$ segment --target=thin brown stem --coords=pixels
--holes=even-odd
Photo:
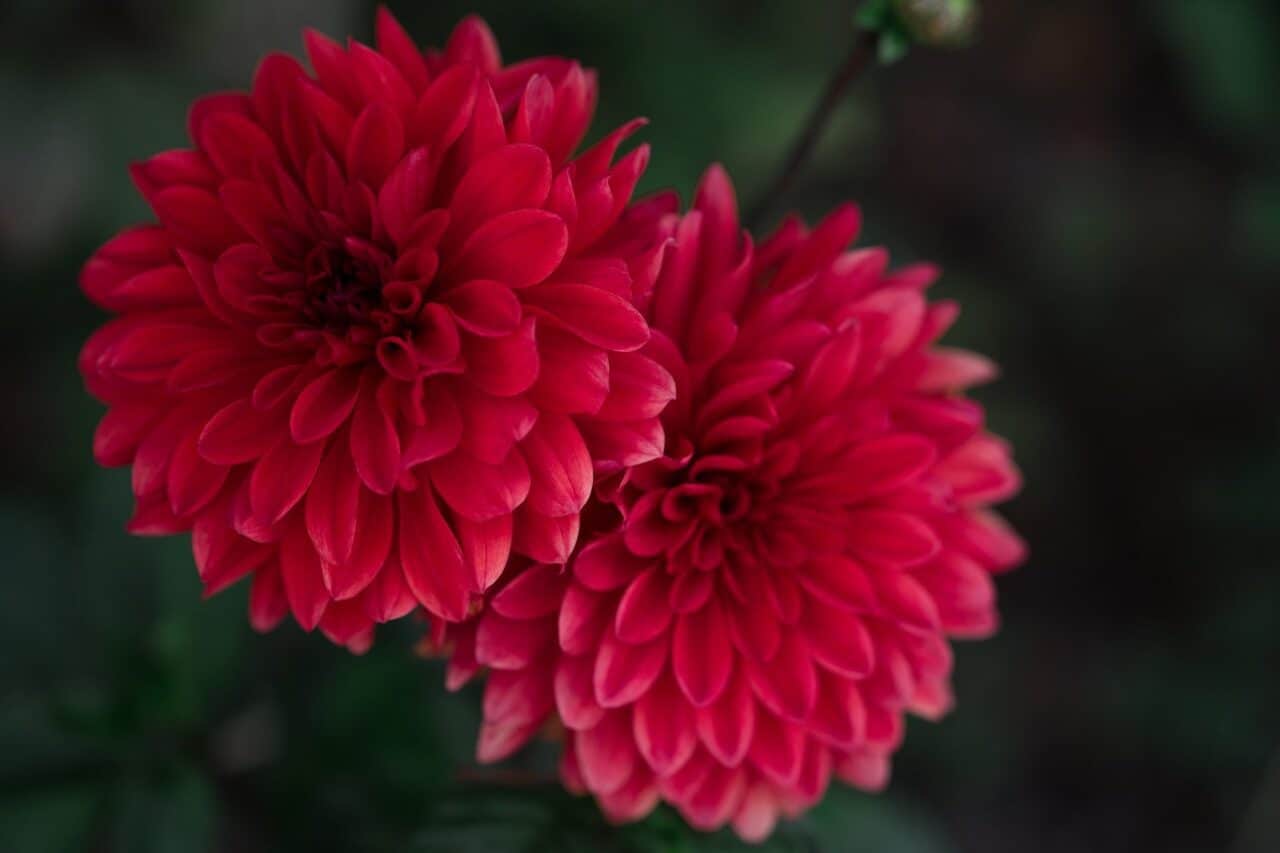
[[[871,63],[877,52],[879,34],[871,30],[859,30],[851,47],[843,61],[828,80],[821,98],[808,118],[801,133],[793,144],[782,168],[747,216],[747,226],[755,228],[774,210],[790,189],[813,151],[850,86]]]

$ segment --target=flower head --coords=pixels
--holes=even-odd
[[[1024,556],[1021,541],[986,507],[1016,492],[1019,480],[1005,444],[983,430],[983,411],[960,392],[995,372],[983,357],[934,345],[958,313],[952,302],[927,302],[923,291],[937,275],[928,265],[888,272],[883,249],[845,250],[859,229],[859,214],[852,206],[839,209],[811,231],[792,218],[758,248],[740,231],[729,179],[716,167],[705,176],[692,211],[680,219],[656,286],[638,299],[654,333],[646,350],[676,378],[677,398],[661,415],[667,439],[665,456],[630,468],[600,484],[583,543],[565,569],[534,562],[510,574],[473,621],[450,627],[452,685],[488,666],[479,758],[496,760],[521,745],[554,713],[567,730],[562,770],[568,786],[590,792],[614,820],[637,820],[664,799],[701,829],[730,824],[746,839],[763,838],[781,815],[795,815],[819,800],[832,777],[867,790],[884,786],[907,711],[934,718],[951,707],[949,636],[978,637],[997,627],[991,573],[1010,568]]]
[[[126,230],[102,247],[85,266],[81,286],[93,301],[116,315],[83,348],[79,365],[91,392],[110,407],[95,436],[95,456],[105,465],[132,465],[136,534],[191,532],[196,565],[209,594],[251,574],[251,621],[264,630],[291,612],[298,622],[358,651],[369,645],[374,624],[400,617],[418,605],[444,619],[460,620],[515,553],[542,560],[566,559],[595,473],[655,457],[663,446],[657,412],[674,391],[671,378],[639,352],[650,335],[632,293],[651,286],[663,243],[656,211],[628,202],[649,155],[643,146],[614,161],[618,148],[640,123],[630,122],[573,160],[597,100],[595,76],[568,59],[548,57],[502,66],[495,40],[479,19],[464,20],[441,51],[421,52],[385,9],[377,18],[377,50],[351,40],[345,48],[312,31],[305,37],[312,73],[290,57],[273,54],[260,65],[250,92],[212,95],[195,102],[188,121],[193,148],[160,154],[134,167],[134,179],[159,221]]]

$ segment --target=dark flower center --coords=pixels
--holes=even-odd
[[[752,496],[749,488],[741,482],[727,482],[720,484],[721,492],[718,507],[720,517],[726,523],[736,521],[747,516],[752,506]]]
[[[382,289],[386,274],[390,271],[390,259],[374,247],[365,245],[365,251],[354,253],[344,246],[318,245],[307,254],[304,264],[305,296],[302,313],[307,322],[317,327],[341,334],[353,326],[374,326],[384,333],[390,332],[396,324],[394,316],[384,307]]]

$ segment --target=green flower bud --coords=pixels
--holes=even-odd
[[[969,41],[975,29],[978,13],[977,0],[893,0],[893,7],[899,19],[915,41],[923,44],[944,46],[963,44]]]

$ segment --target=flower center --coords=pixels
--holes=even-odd
[[[744,518],[750,513],[752,505],[752,497],[750,489],[740,481],[720,483],[721,492],[718,504],[718,513],[723,523],[730,523]]]
[[[384,334],[391,332],[397,324],[393,315],[383,305],[382,284],[390,268],[390,259],[379,250],[366,244],[358,253],[351,252],[347,246],[318,245],[309,252],[304,262],[305,294],[302,315],[310,325],[339,334],[345,333],[353,326],[374,326]]]

